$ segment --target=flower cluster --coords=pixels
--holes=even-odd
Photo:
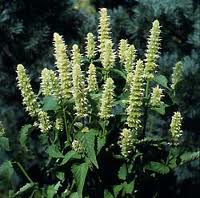
[[[70,62],[67,56],[66,46],[62,37],[58,33],[54,33],[54,49],[55,53],[54,54],[56,61],[56,65],[58,69],[59,75],[60,84],[61,88],[62,98],[65,100],[70,98],[71,96],[71,83],[72,79],[71,74],[71,67]]]
[[[110,31],[110,21],[109,17],[107,13],[107,9],[105,8],[101,8],[99,12],[100,16],[99,27],[98,31],[99,35],[98,34],[99,45],[99,49],[100,53],[104,50],[105,46],[106,39],[107,40],[111,40]]]
[[[173,69],[172,77],[172,81],[171,88],[174,89],[175,89],[176,84],[181,81],[182,77],[182,72],[183,68],[182,61],[181,63],[180,61],[176,63]]]
[[[100,112],[99,114],[101,119],[105,120],[111,117],[113,115],[111,114],[114,100],[114,80],[113,82],[112,78],[107,78],[107,79],[104,85],[104,88],[101,100]]]
[[[41,73],[41,91],[44,96],[51,96],[51,95],[58,99],[59,100],[61,98],[60,93],[60,88],[58,79],[53,71],[46,68],[44,68]]]
[[[133,72],[134,60],[135,62],[136,56],[136,50],[134,46],[135,45],[131,45],[129,46],[128,46],[126,54],[125,64],[124,64],[126,72],[128,73],[126,74]]]
[[[76,140],[75,139],[72,143],[72,149],[78,153],[80,154],[84,154],[85,150],[84,147],[80,141]]]
[[[5,132],[4,126],[3,125],[1,121],[0,122],[0,137],[4,136]]]
[[[41,131],[42,132],[46,132],[51,128],[51,124],[50,123],[49,118],[46,112],[42,111],[42,110],[39,104],[36,99],[36,96],[33,91],[30,82],[30,80],[26,74],[26,71],[23,65],[19,64],[17,67],[17,77],[19,89],[20,89],[23,100],[23,104],[25,105],[26,109],[30,116],[35,117],[37,117],[39,122],[39,127]]]
[[[180,139],[182,135],[181,124],[182,118],[180,112],[175,112],[173,116],[172,117],[172,118],[170,126],[170,133],[172,142],[174,145],[178,145],[180,143]]]
[[[120,63],[124,65],[126,60],[128,47],[129,46],[127,40],[123,39],[121,39],[119,44],[118,55],[120,59]]]
[[[96,52],[95,49],[95,43],[96,45],[94,35],[92,33],[88,33],[87,35],[86,42],[86,55],[89,60],[90,60],[95,57]]]
[[[160,29],[160,25],[158,20],[156,20],[153,22],[153,26],[150,32],[150,36],[148,40],[146,56],[145,63],[145,67],[144,71],[145,77],[148,81],[149,80],[153,79],[155,71],[155,70],[157,66],[156,62],[159,56],[160,40],[160,33],[161,33]]]
[[[72,64],[73,66],[77,64],[77,65],[81,65],[81,57],[80,50],[78,46],[79,45],[74,44],[72,47]]]
[[[63,131],[64,127],[63,121],[62,117],[57,117],[59,118],[56,118],[55,124],[55,128],[60,131]]]
[[[158,86],[154,87],[151,95],[150,104],[152,107],[160,107],[162,103],[162,101],[161,100],[164,95],[162,93],[162,89],[157,85]]]
[[[98,87],[96,73],[96,68],[94,64],[92,62],[89,66],[88,75],[87,81],[88,85],[88,91],[90,92],[94,92],[98,90]]]
[[[120,134],[120,139],[118,143],[121,149],[121,154],[126,158],[130,155],[133,149],[134,140],[133,135],[130,129],[124,128],[122,132]]]
[[[127,115],[128,115],[127,119],[127,123],[130,128],[135,129],[133,130],[137,133],[138,131],[141,127],[141,119],[142,113],[143,97],[144,93],[143,84],[143,68],[144,70],[143,62],[140,60],[138,60],[136,64],[136,67],[132,84],[131,83],[130,93],[127,110]]]
[[[17,74],[18,86],[21,92],[22,97],[23,101],[23,105],[25,105],[26,110],[29,114],[32,117],[37,116],[39,111],[40,111],[40,106],[38,102],[37,103],[37,98],[33,91],[31,86],[29,77],[26,75],[26,71],[23,65],[21,64],[20,63],[17,67]]]
[[[87,109],[88,102],[86,96],[87,92],[86,91],[85,84],[83,76],[80,65],[79,64],[75,64],[74,63],[72,72],[73,84],[73,91],[72,89],[74,99],[75,101],[75,108],[78,116],[83,117],[87,116],[88,110],[87,112],[88,108]]]

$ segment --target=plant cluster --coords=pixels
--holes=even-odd
[[[21,63],[17,67],[17,81],[27,113],[31,116],[33,123],[23,126],[18,137],[24,154],[29,154],[31,159],[40,156],[41,161],[37,166],[43,181],[36,179],[28,173],[30,167],[25,167],[22,160],[14,159],[3,163],[0,167],[0,173],[10,171],[11,177],[15,168],[18,174],[22,173],[28,181],[21,187],[18,191],[9,191],[11,197],[96,197],[140,197],[143,193],[142,188],[143,182],[142,177],[146,182],[146,178],[155,179],[162,175],[170,173],[177,167],[185,163],[199,158],[199,152],[192,152],[184,147],[182,140],[182,116],[177,106],[173,115],[167,115],[164,110],[171,105],[166,103],[165,97],[169,97],[172,102],[174,98],[175,84],[179,82],[181,70],[180,63],[175,66],[171,86],[165,76],[157,74],[160,49],[160,36],[161,30],[159,20],[154,21],[147,40],[147,47],[144,60],[138,55],[134,45],[128,43],[128,40],[120,40],[117,50],[111,36],[110,18],[106,8],[101,8],[99,14],[98,39],[92,33],[88,33],[86,38],[85,53],[82,53],[78,45],[74,44],[70,53],[61,35],[54,33],[53,38],[56,71],[44,68],[41,73],[40,91],[35,95],[25,68]],[[166,118],[168,125],[164,135],[158,135],[154,133],[157,129],[149,119],[152,115]],[[0,133],[0,139],[5,142],[9,140],[4,133]],[[150,197],[155,197],[157,192],[152,191]],[[32,141],[36,141],[35,145],[27,145]],[[107,177],[108,171],[114,169],[109,174],[110,178]]]

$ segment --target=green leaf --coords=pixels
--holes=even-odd
[[[124,190],[126,194],[132,194],[132,193],[134,189],[135,184],[135,180],[129,183],[125,182],[124,181],[123,187],[124,185]]]
[[[77,155],[76,151],[72,150],[70,151],[64,155],[64,159],[62,161],[60,165],[62,165],[66,164],[69,160],[73,158],[80,159],[80,156],[77,156]]]
[[[181,164],[183,164],[191,161],[200,159],[200,151],[195,151],[197,152],[186,152],[184,153],[180,156],[181,160]]]
[[[120,168],[118,172],[118,175],[119,179],[124,180],[126,180],[127,175],[127,171],[126,164],[123,164]]]
[[[157,162],[155,162],[151,161],[151,162],[144,166],[144,169],[148,170],[161,174],[165,174],[169,173],[170,170],[168,166],[164,164]]]
[[[71,194],[69,198],[79,198],[79,194],[76,192],[75,192]]]
[[[59,151],[59,149],[56,145],[52,145],[48,147],[47,152],[51,158],[64,158],[63,154]]]
[[[97,162],[95,150],[95,133],[91,131],[89,131],[86,135],[85,133],[84,140],[85,140],[84,143],[86,150],[87,156],[92,163],[98,168],[98,164]]]
[[[26,184],[22,187],[19,189],[20,190],[16,192],[14,196],[14,197],[20,195],[29,190],[33,189],[33,187],[37,184],[33,183],[28,183]]]
[[[162,75],[158,75],[154,77],[154,81],[165,88],[169,89],[168,84],[167,86],[168,82],[168,81],[166,77]]]
[[[51,111],[49,110],[55,111],[59,109],[59,107],[58,102],[56,98],[52,96],[49,96],[45,97],[43,101],[43,105],[42,109],[45,111]]]
[[[80,198],[82,198],[83,187],[84,187],[85,182],[88,170],[88,163],[83,163],[79,165],[73,165],[72,168],[72,172],[74,176],[75,181],[77,186],[77,190]]]
[[[0,186],[4,186],[6,187],[10,185],[11,183],[11,177],[13,176],[14,170],[12,165],[10,161],[6,161],[2,163],[0,167]]]
[[[29,135],[31,131],[30,130],[32,127],[32,125],[28,124],[29,125],[25,125],[21,128],[20,132],[19,141],[22,147],[26,150],[28,150],[27,145],[26,147],[28,136]]]
[[[52,185],[48,186],[47,191],[47,197],[49,198],[53,198],[54,196],[55,194],[56,196],[58,189],[63,185],[60,184],[60,180],[56,185]]]
[[[106,189],[105,191],[104,189],[104,198],[114,198],[112,194]]]
[[[126,80],[126,75],[123,71],[116,69],[112,69],[112,73],[113,72],[119,76],[120,76]]]
[[[9,151],[10,149],[9,143],[9,139],[5,137],[0,137],[0,147],[6,151]]]
[[[154,108],[153,110],[162,115],[166,114],[165,113],[165,107],[166,106],[162,105],[158,108]]]
[[[97,153],[98,155],[101,150],[105,145],[106,141],[106,137],[104,136],[102,137],[97,137]]]
[[[113,187],[114,197],[117,197],[122,189],[123,187],[123,185],[121,184],[119,185],[114,185]]]

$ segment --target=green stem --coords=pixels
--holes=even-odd
[[[68,131],[67,127],[67,123],[65,110],[64,108],[63,110],[64,122],[66,134],[67,140],[68,143],[70,140],[70,131]]]
[[[19,168],[27,179],[30,183],[34,183],[32,179],[30,178],[28,174],[19,162],[15,161],[11,163],[16,164],[17,164]]]

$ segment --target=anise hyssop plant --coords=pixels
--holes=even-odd
[[[160,174],[166,174],[187,161],[196,159],[199,153],[191,153],[184,148],[182,125],[183,118],[177,105],[173,114],[164,114],[173,101],[174,92],[177,84],[181,78],[182,68],[180,62],[175,66],[171,85],[167,78],[158,72],[158,61],[161,45],[161,27],[158,20],[154,21],[147,40],[147,48],[143,58],[138,54],[134,44],[124,39],[120,40],[117,49],[112,40],[110,21],[106,8],[102,8],[99,12],[100,17],[99,21],[97,39],[94,33],[87,33],[84,53],[78,45],[73,45],[71,51],[66,45],[61,35],[54,33],[53,40],[55,63],[55,70],[44,68],[41,73],[39,94],[35,94],[25,68],[21,63],[17,67],[17,81],[25,108],[33,122],[20,132],[28,136],[34,133],[37,138],[35,140],[40,150],[40,163],[38,171],[42,172],[44,179],[42,184],[29,175],[29,169],[24,167],[22,162],[17,163],[29,182],[12,196],[23,195],[29,197],[80,197],[140,197],[143,189],[141,178],[152,178]],[[164,133],[155,133],[159,130],[152,122],[152,117],[164,118],[168,126]],[[171,103],[166,103],[166,97],[171,98]],[[34,148],[27,144],[28,151]],[[154,196],[157,192],[153,192],[149,197]]]

